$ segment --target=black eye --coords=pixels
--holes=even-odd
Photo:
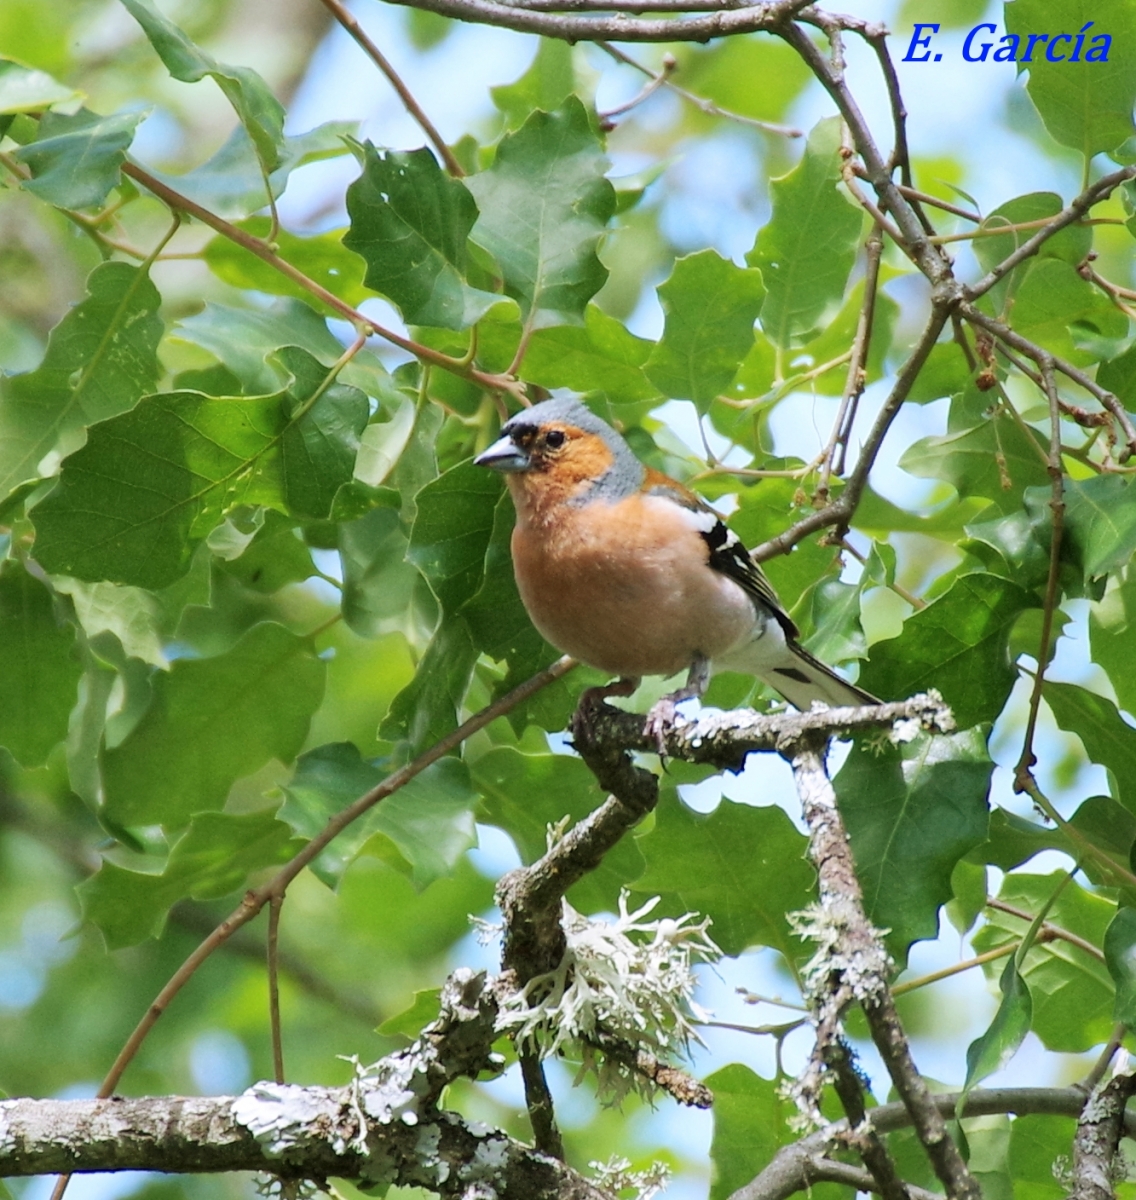
[[[560,448],[564,445],[566,438],[565,433],[560,430],[552,429],[547,432],[545,436],[545,444],[549,449],[556,450]]]

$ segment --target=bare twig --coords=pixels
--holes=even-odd
[[[524,391],[519,384],[505,376],[486,373],[461,360],[404,337],[374,322],[306,275],[278,254],[265,242],[241,229],[171,188],[136,164],[127,161],[121,171],[153,193],[174,211],[192,216],[256,256],[286,276],[361,330],[368,330],[428,363],[493,390],[520,394]]]
[[[819,1177],[811,1174],[814,1163],[847,1136],[849,1128],[847,1121],[839,1121],[780,1149],[770,1164],[751,1181],[733,1193],[729,1200],[785,1200]],[[961,1116],[972,1117],[1009,1113],[1020,1115],[1037,1114],[1079,1116],[1084,1108],[1086,1094],[1077,1087],[1061,1088],[1004,1088],[972,1091],[964,1099]],[[904,1104],[896,1102],[869,1109],[870,1120],[877,1131],[885,1133],[912,1125],[912,1118]],[[959,1098],[957,1092],[932,1096],[932,1103],[944,1117],[954,1117]],[[1125,1115],[1124,1127],[1129,1136],[1136,1133],[1136,1115]]]
[[[1136,177],[1136,166],[1128,166],[1101,178],[1085,189],[1059,213],[1048,219],[1045,225],[1033,236],[1025,241],[977,282],[963,288],[964,299],[971,301],[986,293],[1018,264],[1035,255],[1044,243],[1063,229],[1082,218],[1092,206],[1109,195],[1123,183]]]
[[[275,1082],[280,1083],[285,1081],[279,996],[278,948],[279,922],[284,899],[283,894],[272,896],[269,903],[267,942],[267,967],[269,998],[270,1025]]]
[[[1060,559],[1065,512],[1060,432],[1060,413],[1052,359],[1044,354],[1038,360],[1042,381],[1049,403],[1050,425],[1050,444],[1047,468],[1051,481],[1050,505],[1052,526],[1048,577],[1043,605],[1042,624],[1038,654],[1038,667],[1034,678],[1021,754],[1015,769],[1015,791],[1025,791],[1025,777],[1031,774],[1036,761],[1033,743],[1043,693],[1045,674],[1048,663],[1054,616],[1059,600]]]
[[[476,714],[448,735],[330,819],[322,832],[315,837],[266,884],[247,893],[239,906],[206,937],[164,986],[141,1019],[101,1084],[98,1095],[101,1099],[112,1094],[123,1074],[152,1028],[200,965],[238,929],[249,922],[276,896],[282,896],[291,882],[335,837],[360,816],[461,744],[464,740],[565,674],[576,665],[574,660],[564,657]]]
[[[620,114],[639,104],[659,87],[663,86],[707,115],[718,117],[754,127],[767,132],[791,138],[800,138],[804,133],[798,128],[760,120],[724,108],[703,97],[691,92],[675,83],[672,76],[677,67],[677,62],[670,54],[664,56],[662,70],[656,73],[631,57],[618,47],[606,41],[598,41],[595,45],[616,61],[629,66],[648,77],[648,83],[633,100],[617,108],[600,114],[603,118],[610,118]],[[726,5],[715,5],[715,9],[739,6],[731,3]]]
[[[864,297],[861,306],[844,388],[839,409],[822,462],[817,494],[822,502],[828,499],[829,481],[832,474],[842,475],[847,451],[859,401],[867,381],[867,367],[879,280],[879,269],[883,246],[880,225],[873,227],[866,244],[866,270],[864,284]]]
[[[436,149],[448,172],[454,177],[461,178],[466,174],[442,136],[387,58],[363,29],[355,17],[340,0],[320,0],[346,31],[372,60],[387,79],[398,95],[410,116],[418,123]]]
[[[533,1132],[535,1149],[551,1157],[563,1161],[565,1156],[561,1136],[556,1122],[552,1097],[547,1082],[542,1062],[538,1050],[521,1048],[518,1053],[524,1088],[526,1105]]]

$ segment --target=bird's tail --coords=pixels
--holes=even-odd
[[[833,707],[871,705],[881,703],[876,697],[846,680],[794,641],[786,641],[785,654],[776,664],[764,664],[760,676],[798,710],[808,711],[815,699]]]

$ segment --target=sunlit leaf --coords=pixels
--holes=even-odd
[[[303,843],[292,838],[288,826],[269,812],[241,814],[203,813],[195,816],[186,832],[175,842],[160,875],[127,868],[105,859],[97,873],[78,887],[84,918],[98,926],[112,951],[161,935],[170,906],[186,896],[204,900],[221,898],[244,886],[250,871],[285,862],[302,848]]]
[[[636,891],[674,895],[684,908],[712,917],[711,935],[727,954],[735,955],[754,945],[772,946],[792,961],[802,954],[802,941],[791,929],[785,915],[809,905],[815,889],[813,869],[805,859],[806,841],[778,806],[753,807],[722,800],[711,814],[696,813],[669,790],[659,804],[655,829],[639,841],[648,867],[635,885]]]
[[[185,825],[195,813],[222,807],[232,782],[259,769],[273,757],[288,763],[298,752],[307,733],[309,722],[323,695],[325,666],[314,654],[309,640],[292,634],[278,624],[264,623],[254,626],[230,651],[216,657],[181,661],[155,679],[153,701],[145,716],[121,744],[106,752],[104,764],[107,815],[123,826],[159,823],[173,829]]]
[[[861,226],[861,215],[838,190],[841,172],[839,119],[826,117],[811,131],[804,158],[790,173],[772,183],[773,217],[759,232],[753,249],[747,254],[747,263],[760,268],[768,294],[761,313],[762,329],[773,342],[785,349],[798,337],[815,329],[827,309],[839,304],[856,254],[856,244]]]
[[[711,401],[729,385],[753,343],[755,321],[766,295],[760,271],[736,266],[710,249],[677,260],[670,278],[657,289],[666,318],[663,336],[651,353],[645,367],[646,374],[661,392],[673,398],[691,400],[705,413]]]
[[[902,963],[912,942],[937,936],[939,907],[952,898],[951,873],[963,855],[986,840],[988,815],[987,795],[993,767],[983,738],[976,730],[947,736],[921,736],[913,742],[883,750],[857,743],[834,783],[851,841],[867,913],[874,925],[888,931],[888,950]]]
[[[96,267],[87,280],[88,296],[63,317],[50,336],[42,364],[30,372],[0,379],[0,496],[23,481],[54,470],[49,454],[66,455],[82,444],[85,426],[128,411],[157,380],[161,371],[156,352],[164,328],[157,312],[162,299],[144,271],[124,263],[110,262]]]
[[[563,107],[552,113],[535,111],[520,129],[501,140],[491,168],[467,180],[481,211],[471,237],[492,254],[500,267],[506,292],[519,302],[525,319],[535,327],[581,321],[587,302],[603,284],[609,274],[595,253],[599,239],[614,210],[615,192],[604,176],[608,163],[580,100],[570,96]]]
[[[328,887],[337,887],[346,868],[360,852],[373,852],[407,873],[420,890],[451,871],[466,850],[477,843],[472,810],[477,798],[471,788],[466,765],[453,757],[435,763],[372,808],[331,843],[312,864],[313,871]],[[283,789],[286,799],[278,814],[298,834],[309,839],[322,831],[328,820],[382,782],[390,771],[364,760],[352,742],[322,746],[299,757],[293,778]],[[394,856],[384,852],[372,839],[381,839],[393,848]]]

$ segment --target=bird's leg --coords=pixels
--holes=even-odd
[[[686,683],[683,687],[661,698],[647,714],[646,732],[654,737],[661,756],[665,753],[665,734],[674,722],[677,706],[685,700],[703,697],[710,681],[710,661],[700,653],[695,655],[690,667]]]

